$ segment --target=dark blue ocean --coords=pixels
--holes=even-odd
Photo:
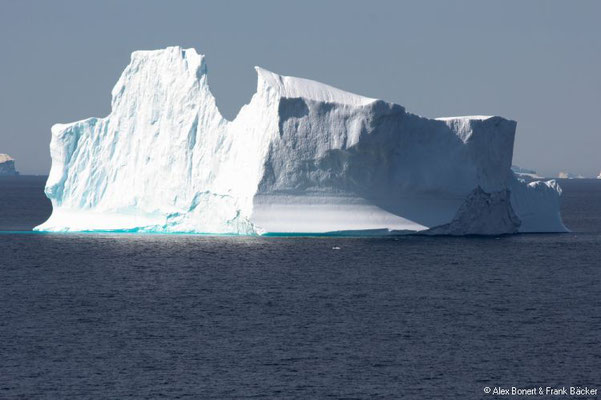
[[[0,234],[0,399],[446,399],[527,398],[484,394],[484,388],[584,386],[601,390],[601,180],[562,180],[564,221],[573,233],[479,238],[422,237],[374,238],[256,238],[107,234],[35,234],[23,232],[44,221],[52,209],[43,194],[44,177],[0,178],[0,230],[12,232]],[[539,396],[529,398],[582,399],[575,396]]]

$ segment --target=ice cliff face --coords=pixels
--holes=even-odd
[[[7,154],[0,154],[0,176],[15,176],[19,174],[16,170],[15,168],[15,164],[14,159]]]
[[[486,234],[565,231],[559,213],[559,188],[554,181],[525,184],[510,171],[516,123],[499,117],[461,117],[432,120],[411,114],[399,105],[351,94],[314,81],[278,75],[257,67],[257,92],[232,122],[220,115],[208,85],[204,57],[191,49],[171,47],[164,50],[135,52],[112,92],[112,110],[109,116],[53,126],[51,145],[52,167],[45,190],[53,205],[52,217],[36,229],[48,231],[133,231],[252,234],[277,233],[355,233],[424,232],[432,234]]]

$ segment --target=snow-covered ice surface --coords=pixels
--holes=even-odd
[[[402,106],[349,93],[314,81],[279,75],[257,67],[257,91],[232,122],[223,118],[209,89],[205,59],[193,49],[170,47],[163,50],[134,52],[128,65],[112,91],[112,110],[109,116],[53,126],[51,145],[52,167],[45,190],[54,207],[50,219],[35,229],[43,231],[119,231],[230,234],[308,234],[312,233],[369,234],[420,232],[431,234],[495,234],[521,232],[565,232],[559,212],[560,189],[554,181],[525,183],[510,172],[516,123],[500,117],[481,116],[428,119],[406,112]]]

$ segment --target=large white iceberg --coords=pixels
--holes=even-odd
[[[35,229],[43,231],[112,231],[235,234],[303,233],[374,234],[418,232],[437,234],[494,234],[524,232],[565,232],[559,212],[560,189],[554,181],[526,183],[516,178],[511,169],[516,122],[497,117],[480,116],[428,119],[406,112],[402,106],[353,94],[314,81],[279,75],[257,67],[257,91],[232,122],[221,116],[208,85],[205,59],[193,49],[170,47],[164,50],[135,52],[112,92],[112,110],[109,116],[53,126],[51,145],[52,166],[45,190],[54,207],[50,219]]]

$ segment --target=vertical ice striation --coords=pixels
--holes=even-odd
[[[94,118],[70,124],[53,125],[51,147],[53,163],[46,190],[54,209],[52,216],[40,229],[47,230],[117,230],[181,232],[228,232],[253,233],[253,227],[249,221],[251,189],[246,183],[253,180],[251,169],[238,169],[233,160],[243,163],[250,157],[243,143],[233,140],[230,124],[220,115],[208,86],[204,57],[191,50],[172,47],[161,51],[137,51],[132,54],[131,61],[112,91],[112,111],[108,117],[101,119]]]
[[[45,191],[53,204],[53,216],[36,229],[47,231],[129,231],[252,234],[273,233],[356,233],[425,232],[433,234],[490,234],[541,231],[565,231],[559,215],[559,189],[554,182],[524,184],[510,171],[516,123],[502,118],[484,116],[429,119],[408,113],[399,105],[360,96],[313,81],[278,75],[257,67],[257,91],[232,122],[222,118],[208,86],[205,60],[192,49],[173,47],[162,50],[133,52],[130,62],[112,91],[112,112],[106,117],[52,126],[51,154],[53,163]]]

